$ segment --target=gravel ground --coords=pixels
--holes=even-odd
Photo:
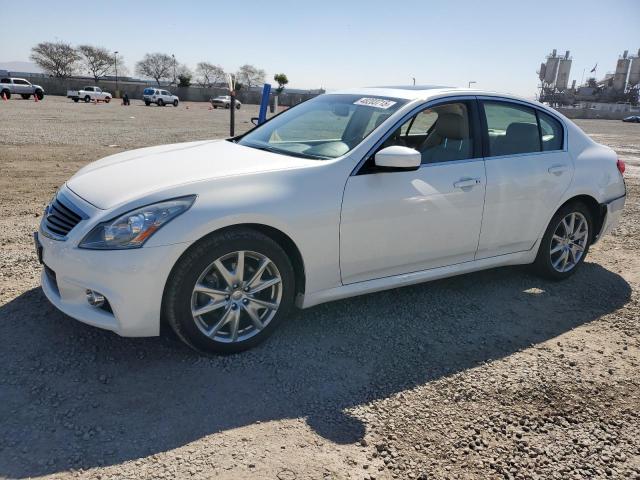
[[[640,294],[640,126],[611,121],[577,121],[594,138],[615,148],[628,163],[628,201],[621,227],[593,248],[581,272],[563,283],[544,282],[524,268],[503,268],[331,303],[297,313],[264,346],[240,355],[223,358],[197,356],[170,335],[148,339],[127,339],[84,325],[51,308],[38,286],[39,267],[32,251],[31,232],[35,230],[43,207],[59,184],[85,163],[127,148],[224,136],[228,111],[209,111],[205,104],[182,104],[180,108],[81,104],[50,96],[42,102],[15,100],[0,103],[0,373],[0,477],[92,478],[351,479],[512,478],[517,479],[640,478]],[[256,107],[244,105],[238,114],[238,130],[247,129]]]

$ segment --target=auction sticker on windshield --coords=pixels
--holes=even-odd
[[[397,102],[385,99],[375,98],[361,98],[353,103],[356,105],[369,106],[383,109],[387,109],[396,104]]]

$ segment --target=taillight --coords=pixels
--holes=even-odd
[[[626,167],[624,161],[623,161],[619,159],[617,161],[617,167],[620,173],[623,174],[624,174]]]

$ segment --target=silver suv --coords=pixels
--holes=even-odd
[[[44,90],[41,86],[32,84],[25,79],[20,78],[2,77],[0,80],[0,97],[5,96],[3,97],[9,100],[12,94],[21,95],[23,99],[29,99],[31,95],[35,95],[41,101],[44,97]]]
[[[145,105],[149,106],[150,104],[154,103],[160,106],[169,105],[171,104],[175,107],[177,107],[179,103],[179,98],[175,95],[171,94],[169,91],[157,88],[153,88],[149,87],[144,89],[143,94],[143,98]]]

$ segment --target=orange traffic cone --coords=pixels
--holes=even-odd
[[[2,99],[5,101],[7,101],[6,93],[3,90],[2,95]]]
[[[186,106],[186,109],[189,109],[189,106]]]
[[[34,94],[34,100],[36,103],[40,100],[38,100],[38,95],[36,94]]]

